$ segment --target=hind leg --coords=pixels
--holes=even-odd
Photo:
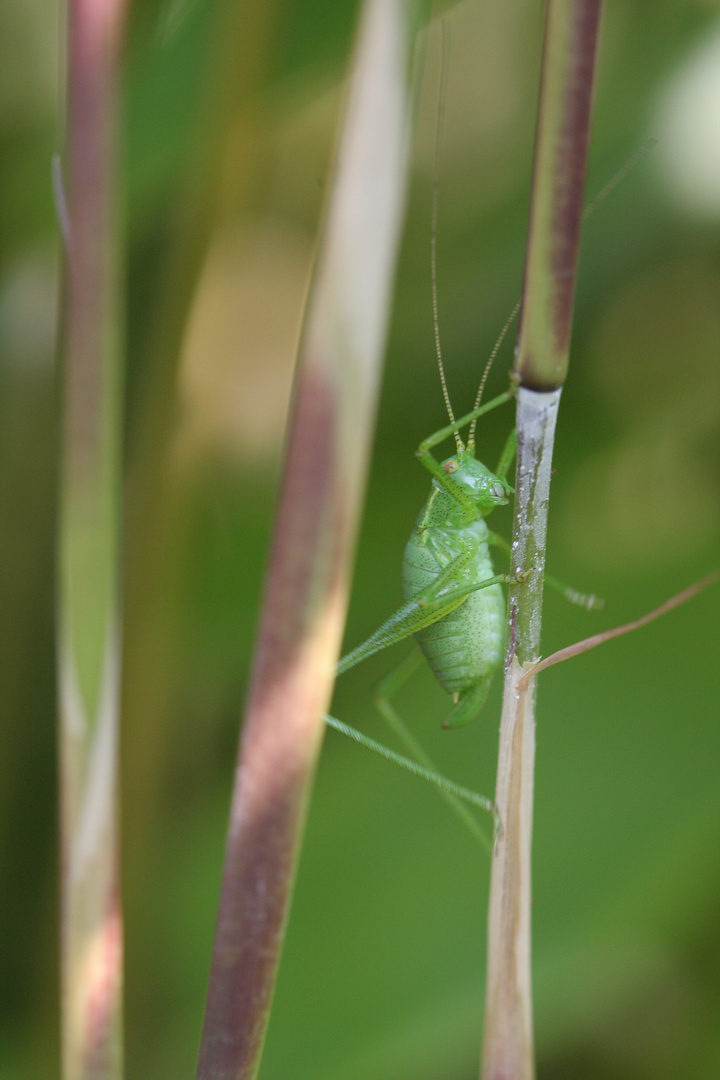
[[[431,772],[436,773],[437,769],[434,762],[403,721],[390,698],[404,685],[422,663],[424,659],[417,645],[409,655],[377,684],[374,703],[385,721],[413,758]],[[465,803],[451,792],[440,789],[443,798],[478,840],[486,847],[490,847],[490,842],[474,815]],[[486,809],[493,817],[497,831],[498,823],[493,803],[488,799]]]

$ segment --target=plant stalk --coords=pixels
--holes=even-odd
[[[61,853],[61,959],[62,1073],[64,1080],[119,1080],[122,1074],[122,919],[119,888],[117,796],[120,650],[119,588],[121,416],[122,375],[119,220],[116,182],[118,81],[124,0],[70,0],[68,7],[67,114],[66,154],[68,187],[60,218],[66,246],[61,350],[64,382],[58,569],[59,774]]]
[[[531,976],[531,853],[535,736],[535,680],[520,680],[539,657],[547,517],[554,433],[562,385],[567,372],[596,51],[601,0],[549,0],[547,9],[527,251],[515,375],[519,385],[517,411],[518,442],[514,528],[511,555],[511,574],[525,578],[508,590],[508,641],[495,802],[502,824],[492,861],[488,928],[488,955],[482,1080],[531,1080],[535,1076]]]
[[[237,766],[215,942],[197,1075],[199,1080],[247,1080],[257,1075],[287,918],[305,817],[338,655],[348,595],[348,576],[366,471],[394,267],[403,210],[411,100],[411,58],[418,7],[412,0],[366,0],[363,8],[327,217],[301,342],[283,480],[258,641]]]

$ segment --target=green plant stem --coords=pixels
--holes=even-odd
[[[68,182],[62,342],[64,389],[60,495],[58,602],[59,766],[61,852],[61,961],[62,1073],[64,1080],[118,1080],[122,1074],[122,921],[118,867],[117,774],[120,648],[119,577],[121,392],[121,304],[119,294],[119,238],[116,180],[117,87],[124,0],[71,0],[68,7],[68,79],[66,155]]]
[[[510,572],[527,578],[509,589],[509,651],[506,667],[495,802],[503,826],[493,854],[488,923],[488,957],[482,1080],[532,1080],[535,1074],[532,1017],[530,921],[531,899],[531,849],[535,743],[534,680],[520,681],[539,654],[547,515],[553,442],[561,389],[567,369],[599,17],[601,0],[550,0],[547,10],[528,242],[515,374],[519,384],[517,410],[518,443],[514,526]]]

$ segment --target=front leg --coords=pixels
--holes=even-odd
[[[467,510],[472,514],[475,508],[473,501],[453,481],[433,455],[431,449],[452,435],[456,436],[460,429],[495,408],[509,401],[515,396],[516,388],[514,383],[509,390],[452,423],[440,429],[422,442],[416,451],[416,456],[423,466],[428,470],[439,485]],[[501,464],[507,459],[506,472],[514,455],[514,440],[511,451],[509,439],[501,458]],[[469,452],[474,456],[474,445],[468,445]],[[497,476],[505,476],[501,472]],[[458,449],[462,449],[461,442]]]
[[[514,427],[509,435],[504,447],[497,467],[494,474],[504,481],[507,481],[507,474],[515,457],[517,444],[517,431]]]
[[[500,395],[450,424],[440,429],[422,442],[415,453],[422,461],[433,447],[458,432],[462,428],[486,413],[511,400],[517,392],[517,385],[513,381],[509,390]]]

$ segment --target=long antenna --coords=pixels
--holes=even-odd
[[[431,235],[431,275],[433,319],[435,348],[443,397],[451,424],[456,423],[448,392],[440,342],[437,291],[437,259],[436,255],[439,179],[439,172],[446,101],[450,34],[447,20],[442,19],[442,48],[438,100],[438,105],[433,173]],[[457,430],[454,434],[458,454],[463,453],[464,446]]]
[[[597,207],[614,189],[648,152],[657,145],[658,139],[651,137],[643,143],[593,199],[586,206],[582,215],[582,221],[587,220]],[[491,352],[483,372],[473,408],[473,412],[479,408],[484,390],[490,370],[502,343],[520,308],[521,301],[518,300],[507,319]],[[475,442],[475,434],[477,417],[470,424],[467,447],[470,452],[474,452]]]
[[[480,405],[484,389],[490,370],[505,337],[520,309],[521,300],[518,300],[506,321],[493,347],[483,372],[473,407],[473,411],[477,410]],[[477,416],[471,422],[468,438],[468,451],[474,451]]]
[[[612,178],[588,204],[584,209],[582,215],[582,221],[586,220],[598,206],[614,189],[637,164],[640,160],[658,144],[658,139],[650,136],[625,163]]]

